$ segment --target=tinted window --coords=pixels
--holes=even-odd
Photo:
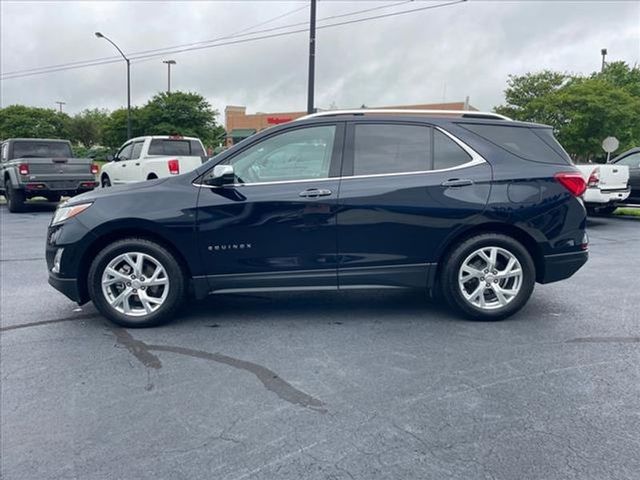
[[[328,177],[335,135],[335,126],[317,126],[289,131],[269,138],[251,147],[237,156],[232,158],[228,163],[233,165],[239,183],[249,183],[324,178]]]
[[[446,135],[439,131],[434,129],[434,169],[445,169],[455,167],[471,161],[471,157],[455,142]]]
[[[178,156],[203,156],[204,154],[203,150],[198,141],[196,141],[173,139],[153,139],[150,144],[148,155],[165,155],[169,156],[173,155]]]
[[[638,152],[629,155],[623,158],[616,162],[617,165],[626,165],[631,168],[639,168],[640,166],[640,152]]]
[[[43,142],[21,141],[13,143],[13,158],[19,158],[34,157],[47,158],[58,157],[67,158],[72,157],[72,153],[70,147],[67,143],[57,142]]]
[[[133,145],[131,142],[123,147],[120,150],[117,155],[118,160],[127,160],[131,158]]]
[[[464,128],[477,134],[513,154],[525,159],[546,163],[571,163],[570,158],[554,138],[550,129],[543,129],[503,125],[463,124]]]
[[[131,159],[136,159],[140,158],[140,156],[144,142],[134,142],[131,155]]]
[[[382,124],[360,124],[355,126],[354,151],[354,175],[382,174],[419,171],[429,170],[430,146],[430,128],[421,126]]]

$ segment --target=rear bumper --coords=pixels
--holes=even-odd
[[[588,188],[585,192],[583,197],[586,204],[593,204],[604,205],[621,202],[627,199],[630,194],[630,189],[606,190],[602,190],[598,188]]]
[[[27,195],[35,196],[42,195],[49,193],[54,193],[62,195],[74,195],[93,190],[99,185],[94,178],[85,179],[67,180],[60,181],[56,180],[40,179],[35,178],[28,182],[24,182],[19,185],[19,188],[23,189]]]
[[[539,280],[539,283],[549,283],[565,279],[570,277],[580,269],[588,261],[588,251],[583,251],[558,254],[544,256],[543,266],[544,270],[543,274]]]

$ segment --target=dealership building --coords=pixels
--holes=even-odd
[[[263,129],[280,124],[289,122],[307,114],[308,113],[300,111],[294,112],[260,113],[246,114],[246,106],[227,106],[225,109],[225,127],[227,134],[226,146],[229,147]],[[423,109],[446,110],[470,110],[475,111],[477,109],[469,105],[468,100],[465,102],[456,102],[432,104],[420,104],[396,106],[374,107],[366,107],[369,108],[396,109]]]

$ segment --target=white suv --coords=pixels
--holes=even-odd
[[[202,143],[198,138],[177,136],[145,136],[134,138],[126,142],[118,151],[114,157],[109,158],[109,163],[104,165],[100,174],[100,183],[102,187],[108,187],[112,185],[131,183],[170,176],[191,171],[200,166],[207,157]]]

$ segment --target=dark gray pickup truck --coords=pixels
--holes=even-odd
[[[44,197],[53,202],[59,201],[62,196],[73,196],[94,189],[98,184],[95,179],[99,167],[88,158],[74,158],[70,142],[65,140],[16,138],[4,140],[0,146],[0,192],[6,196],[9,212],[19,212],[24,210],[25,201],[34,197]]]

